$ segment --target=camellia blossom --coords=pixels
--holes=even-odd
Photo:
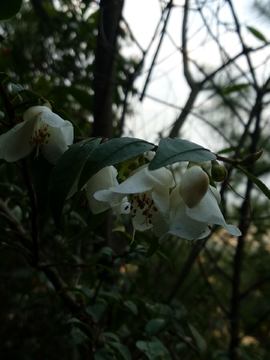
[[[86,187],[86,194],[91,210],[93,214],[97,214],[102,212],[111,208],[115,210],[118,214],[129,213],[130,209],[130,205],[126,197],[123,197],[123,199],[120,199],[115,202],[110,200],[106,201],[100,201],[95,198],[94,194],[98,191],[111,188],[112,187],[116,188],[120,186],[117,180],[117,176],[118,174],[116,168],[113,166],[109,166],[104,168],[97,173],[87,182]]]
[[[0,157],[9,162],[14,162],[28,156],[36,147],[37,156],[40,150],[49,163],[55,164],[63,154],[73,142],[74,135],[73,126],[69,121],[63,119],[53,112],[46,106],[35,106],[30,108],[24,113],[23,122],[18,124],[6,133],[0,136]]]
[[[169,215],[170,195],[170,188],[174,187],[174,182],[172,174],[169,170],[163,168],[149,172],[148,165],[144,165],[133,172],[133,174],[119,185],[115,187],[111,187],[106,190],[97,191],[94,196],[97,200],[105,202],[116,203],[120,202],[126,195],[132,195],[130,202],[130,208],[133,225],[136,230],[144,231],[153,227],[158,222],[161,217],[165,217]]]
[[[186,191],[190,191],[190,197],[194,198],[194,192],[192,189],[192,183],[196,186],[198,186],[198,175],[200,178],[200,172],[204,171],[198,166],[195,172],[192,167],[186,171],[183,177],[188,176],[189,180],[188,184],[184,181],[184,186],[178,185],[172,192],[170,198],[170,218],[166,225],[163,221],[163,234],[158,241],[161,243],[168,239],[169,235],[174,235],[189,240],[203,239],[210,234],[214,224],[223,226],[232,236],[240,236],[241,232],[236,226],[227,224],[220,210],[219,205],[221,198],[219,192],[213,186],[209,185],[208,188],[202,198],[200,193],[199,195],[200,199],[195,206],[187,206],[189,195],[186,193],[184,197],[180,196]],[[195,177],[190,176],[189,170],[192,170]]]

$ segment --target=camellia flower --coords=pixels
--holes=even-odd
[[[172,192],[170,198],[170,218],[165,226],[163,222],[163,234],[158,241],[161,243],[168,239],[170,234],[189,240],[202,239],[210,234],[214,224],[223,226],[232,236],[240,236],[241,232],[236,226],[227,224],[223,216],[219,207],[219,204],[221,200],[219,192],[214,187],[210,185],[206,187],[207,183],[205,179],[204,174],[207,176],[201,168],[197,166],[194,166],[185,173],[181,182]],[[198,179],[202,181],[202,185],[198,184]]]
[[[109,166],[104,168],[97,173],[87,182],[86,187],[86,194],[91,210],[93,214],[97,214],[111,208],[115,210],[118,214],[129,213],[130,209],[130,205],[126,197],[123,197],[123,199],[116,200],[116,203],[112,200],[104,201],[100,201],[95,198],[94,194],[98,191],[111,188],[112,187],[116,188],[120,186],[117,180],[117,172],[116,168],[112,166]]]
[[[170,199],[169,190],[174,186],[174,182],[172,174],[169,170],[163,168],[149,172],[148,165],[144,165],[136,170],[132,175],[119,185],[105,190],[98,191],[93,195],[97,200],[105,202],[116,203],[120,202],[126,195],[132,195],[130,202],[130,210],[134,228],[137,230],[143,231],[149,229],[158,222],[160,218],[168,216],[169,212]]]
[[[14,162],[27,156],[36,148],[37,156],[40,150],[43,155],[50,163],[55,164],[73,141],[74,134],[71,122],[64,120],[56,114],[51,111],[47,106],[35,106],[30,108],[24,113],[23,122],[18,124],[6,133],[0,136],[0,157],[9,162]]]

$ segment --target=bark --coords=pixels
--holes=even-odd
[[[115,70],[117,58],[117,37],[119,30],[119,24],[121,17],[124,0],[101,0],[100,5],[98,31],[97,45],[95,61],[95,72],[94,89],[95,93],[94,98],[94,119],[93,136],[101,136],[111,139],[113,136],[113,116],[112,105],[114,100],[115,86]]]

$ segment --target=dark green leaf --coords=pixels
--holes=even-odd
[[[151,256],[159,249],[160,245],[158,241],[158,238],[154,236],[153,237],[153,238],[150,244],[150,248],[149,246],[146,256],[146,258],[152,257]]]
[[[149,170],[155,170],[168,165],[181,161],[195,162],[199,162],[215,160],[216,156],[207,149],[204,148],[199,145],[189,141],[176,138],[174,139],[167,138],[162,140],[159,145],[156,155],[149,165]]]
[[[193,325],[189,324],[188,323],[191,332],[195,340],[200,353],[203,357],[205,355],[207,350],[207,346],[206,342],[200,334]]]
[[[222,89],[222,94],[225,95],[227,95],[231,93],[239,91],[250,86],[250,84],[243,83],[241,84],[236,84],[228,87],[223,90]]]
[[[124,301],[123,303],[125,307],[127,307],[136,317],[138,314],[138,310],[137,306],[133,301],[127,300],[128,301]]]
[[[86,311],[97,323],[100,320],[106,308],[105,309],[105,305],[97,303],[86,307]]]
[[[62,210],[66,199],[72,187],[77,179],[86,160],[90,155],[93,149],[98,146],[98,145],[101,140],[100,138],[91,139],[85,140],[77,144],[72,146],[66,151],[58,162],[52,170],[50,179],[49,190],[49,199],[52,215],[54,220],[57,227],[60,227],[60,222]]]
[[[168,323],[169,322],[165,319],[159,318],[154,318],[156,319],[152,319],[146,324],[145,328],[145,332],[150,336],[157,335],[167,327]]]
[[[111,350],[107,348],[102,348],[97,350],[94,356],[94,360],[114,360],[115,358],[113,353],[112,350]]]
[[[107,342],[113,349],[117,351],[117,353],[121,356],[121,359],[125,360],[131,360],[131,354],[128,348],[124,345],[118,342]],[[116,358],[118,358],[120,359],[119,357]]]
[[[67,339],[67,345],[71,347],[73,347],[81,343],[85,340],[88,339],[86,335],[78,328],[77,327],[73,327]]]
[[[164,360],[171,360],[171,358],[170,354],[168,350],[163,344],[160,340],[153,336],[151,341],[137,341],[136,344],[137,348],[141,350],[148,358],[150,360],[156,360],[160,357]]]
[[[89,223],[88,222],[88,226],[80,233],[74,237],[70,239],[69,238],[69,242],[77,241],[88,234],[95,229],[103,222],[106,217],[108,213],[108,210],[98,214],[92,214],[92,216]]]
[[[114,333],[110,332],[104,332],[100,335],[103,337],[112,339],[117,342],[118,342],[120,341],[118,336]]]
[[[20,94],[22,95],[22,94],[26,95],[26,96],[28,100],[29,101],[33,101],[37,100],[42,99],[42,96],[39,94],[30,90],[19,90]],[[44,101],[45,103],[45,100]]]
[[[8,75],[6,73],[2,72],[0,72],[0,82],[3,83],[8,79]]]
[[[265,41],[263,42],[267,43],[267,41],[263,34],[256,29],[252,27],[250,27],[248,26],[247,28],[254,36],[260,40]]]
[[[103,143],[91,153],[91,157],[88,158],[82,171],[79,183],[79,187],[83,186],[93,175],[103,168],[107,166],[113,165],[126,160],[132,158],[145,152],[153,149],[154,145],[146,141],[140,139],[132,138],[118,138]]]
[[[113,276],[115,276],[115,274],[113,270],[107,266],[106,266],[102,264],[97,264],[97,267],[101,268],[107,271]]]
[[[269,200],[270,198],[270,190],[263,182],[243,168],[239,166],[237,168],[241,171],[251,180],[257,185],[262,192],[266,195]]]
[[[13,17],[20,11],[22,4],[22,0],[1,0],[1,6],[0,17],[0,21],[9,19]]]

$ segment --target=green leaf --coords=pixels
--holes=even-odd
[[[84,332],[82,332],[79,328],[75,327],[73,327],[67,339],[67,345],[71,347],[73,347],[83,342],[83,341],[88,339]]]
[[[208,150],[199,145],[189,141],[176,138],[174,139],[167,138],[160,141],[156,155],[149,165],[149,170],[155,170],[160,168],[180,161],[199,162],[215,160],[216,156]]]
[[[126,308],[128,308],[136,317],[138,314],[138,310],[137,306],[133,301],[127,300],[128,301],[124,301],[123,304]]]
[[[94,360],[114,360],[115,358],[113,353],[110,349],[106,348],[102,348],[97,350],[94,356]]]
[[[85,229],[80,232],[82,233],[80,233],[67,241],[72,242],[80,240],[80,239],[88,234],[95,229],[103,222],[106,217],[108,213],[108,210],[98,214],[92,214],[90,221]]]
[[[115,276],[115,274],[113,270],[107,266],[106,266],[102,264],[97,264],[96,266],[103,269],[107,271],[113,276]]]
[[[160,356],[163,360],[171,360],[171,358],[170,354],[168,350],[163,344],[160,340],[153,336],[151,341],[137,341],[136,344],[137,348],[143,352],[148,358],[150,360],[158,360]]]
[[[3,83],[7,80],[9,76],[5,73],[4,72],[0,72],[0,82]]]
[[[168,324],[168,320],[161,318],[157,318],[149,320],[145,327],[145,331],[149,336],[157,335],[166,328]]]
[[[132,360],[130,351],[129,351],[128,347],[118,342],[107,342],[107,344],[111,346],[114,350],[116,350],[123,360]]]
[[[24,90],[17,90],[21,93],[19,94],[23,94],[26,95],[29,101],[33,101],[38,100],[43,98],[42,95],[39,94],[30,90],[26,90],[22,89]]]
[[[200,353],[203,357],[205,355],[207,350],[207,346],[206,342],[200,334],[193,325],[189,324],[188,325],[190,330],[194,338]]]
[[[236,84],[228,87],[222,90],[222,92],[221,92],[223,95],[227,95],[231,93],[239,91],[250,86],[250,84],[244,83],[240,84]]]
[[[158,238],[154,236],[153,237],[153,238],[150,244],[150,248],[149,246],[147,253],[146,254],[146,258],[149,258],[150,257],[159,249],[160,245],[158,241]]]
[[[132,138],[124,137],[126,138],[119,138],[108,141],[103,143],[96,148],[86,162],[81,174],[79,182],[79,187],[81,187],[96,173],[103,168],[107,166],[113,165],[126,160],[132,158],[145,152],[153,149],[154,145],[146,141],[140,139]]]
[[[268,42],[262,33],[260,32],[256,29],[252,27],[249,27],[248,25],[247,29],[258,39],[265,42],[266,43]]]
[[[101,318],[106,308],[105,309],[105,305],[97,303],[86,307],[86,311],[94,320],[94,321],[98,322]]]
[[[1,0],[1,6],[0,17],[0,21],[9,19],[13,17],[20,11],[22,4],[22,0]]]
[[[157,253],[156,251],[157,255],[158,255],[164,259],[169,265],[171,269],[172,270],[173,270],[173,266],[170,260],[165,254],[158,250],[157,249]]]
[[[78,177],[85,162],[90,155],[93,149],[98,146],[98,145],[101,140],[100,138],[91,139],[85,140],[77,144],[70,147],[63,155],[52,170],[50,179],[49,190],[49,199],[52,215],[55,223],[58,228],[60,227],[60,222],[62,210],[66,199],[71,189]]]
[[[238,169],[245,174],[248,178],[254,182],[265,195],[269,200],[270,198],[270,189],[260,180],[255,176],[243,168],[239,166],[236,168]]]
[[[120,342],[118,335],[114,334],[116,333],[108,332],[103,332],[101,335],[101,336],[106,338],[110,338],[117,342]]]

